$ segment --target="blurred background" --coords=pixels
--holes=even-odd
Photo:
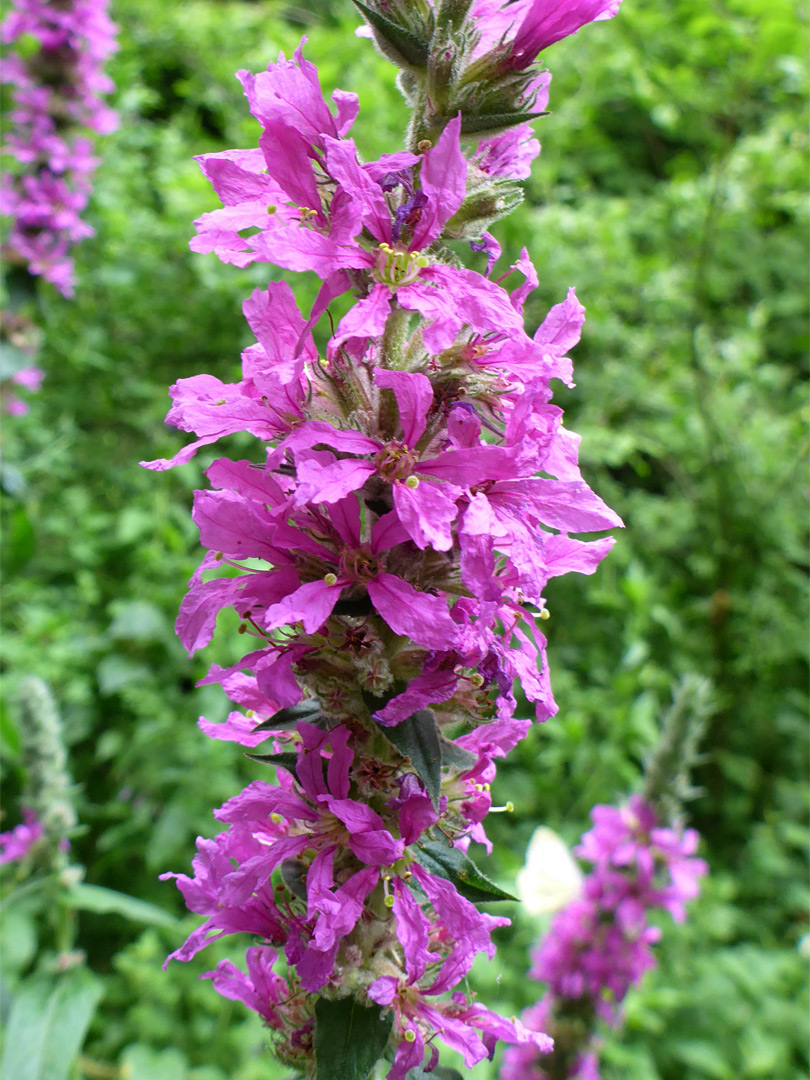
[[[658,968],[627,1001],[627,1023],[604,1047],[604,1080],[799,1080],[807,1075],[807,724],[806,720],[807,158],[805,31],[790,0],[625,0],[621,14],[550,48],[551,113],[535,124],[542,146],[521,209],[493,229],[504,248],[503,270],[526,244],[541,276],[526,312],[531,332],[572,284],[588,311],[583,341],[574,352],[576,388],[554,391],[572,429],[582,434],[582,472],[628,526],[595,577],[555,579],[548,588],[550,659],[559,715],[530,734],[499,769],[494,801],[513,800],[516,811],[492,818],[490,874],[511,889],[533,829],[543,823],[574,845],[595,802],[618,803],[636,787],[676,680],[691,673],[711,679],[715,696],[689,816],[712,872],[685,925],[665,924]],[[279,272],[260,264],[243,271],[187,250],[194,218],[219,204],[192,155],[256,144],[258,130],[233,74],[291,53],[304,33],[327,97],[337,86],[359,93],[362,111],[352,133],[367,159],[400,147],[407,118],[390,66],[353,33],[359,21],[348,1],[116,0],[120,50],[109,65],[121,127],[97,144],[102,160],[87,218],[98,231],[76,249],[78,288],[71,302],[43,283],[27,312],[42,330],[43,385],[26,416],[5,418],[2,442],[4,557],[2,764],[6,830],[17,823],[23,780],[19,679],[34,674],[48,682],[63,721],[82,832],[74,838],[70,860],[86,867],[86,880],[158,906],[79,913],[78,943],[104,988],[78,1068],[90,1080],[273,1080],[286,1074],[266,1054],[260,1019],[197,980],[225,954],[242,963],[239,949],[213,946],[189,965],[159,966],[197,922],[160,872],[188,870],[196,836],[215,834],[211,808],[267,772],[233,744],[211,742],[196,727],[197,716],[224,719],[228,704],[218,687],[194,688],[210,664],[235,661],[239,646],[226,617],[212,647],[190,660],[172,633],[176,610],[201,551],[190,517],[191,494],[216,451],[164,475],[141,470],[138,460],[172,456],[187,437],[164,425],[169,383],[200,372],[238,380],[240,350],[251,341],[240,301]],[[470,983],[484,1002],[512,1016],[541,995],[527,978],[528,951],[544,926],[512,905],[513,929],[499,933],[497,959],[474,968]],[[4,907],[2,1006],[49,940],[36,900],[16,891]],[[293,282],[303,307],[314,296],[314,282]],[[473,1069],[475,1080],[494,1079],[498,1060]],[[250,452],[250,441],[233,438],[224,452]]]

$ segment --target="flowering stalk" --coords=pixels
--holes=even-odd
[[[673,705],[664,721],[661,740],[647,763],[644,794],[633,796],[623,807],[595,806],[591,814],[594,827],[584,835],[574,853],[593,866],[581,885],[581,894],[554,917],[549,931],[535,951],[529,976],[548,985],[543,999],[525,1011],[521,1020],[531,1029],[549,1032],[555,1038],[552,1052],[540,1054],[530,1043],[507,1049],[500,1080],[598,1080],[598,1025],[620,1026],[621,1005],[627,993],[656,963],[652,947],[660,937],[660,929],[649,923],[649,912],[667,910],[678,923],[686,918],[685,904],[699,895],[698,879],[708,871],[707,863],[695,856],[699,834],[678,824],[666,826],[679,816],[683,800],[695,794],[688,784],[689,768],[695,763],[697,743],[711,708],[708,682],[689,677],[676,689]]]
[[[116,114],[99,99],[114,88],[111,81],[103,72],[103,63],[115,50],[115,27],[107,16],[107,0],[15,0],[0,30],[0,41],[15,48],[3,61],[2,81],[13,86],[14,109],[7,115],[10,129],[4,148],[22,167],[5,175],[0,188],[3,214],[14,219],[2,253],[10,264],[19,263],[56,286],[65,296],[72,296],[74,283],[73,263],[68,253],[73,245],[94,232],[80,217],[91,192],[90,178],[99,160],[92,155],[93,143],[81,130],[107,134],[117,126]]]
[[[182,462],[228,433],[247,431],[266,445],[258,460],[217,459],[206,472],[212,489],[195,493],[194,517],[207,552],[182,604],[176,629],[190,654],[210,642],[219,610],[234,607],[254,647],[232,668],[213,667],[203,683],[218,682],[241,709],[220,725],[199,721],[207,735],[240,743],[277,770],[277,783],[255,781],[214,813],[227,830],[198,844],[193,877],[174,875],[189,907],[207,919],[172,956],[187,961],[215,937],[247,932],[263,943],[247,950],[247,974],[226,960],[208,974],[218,991],[258,1011],[272,1031],[275,1054],[307,1077],[365,1078],[381,1055],[390,1060],[389,1080],[437,1063],[436,1037],[462,1054],[468,1068],[492,1053],[497,1039],[549,1049],[549,1038],[496,1015],[457,988],[480,951],[492,957],[491,930],[509,920],[480,912],[474,904],[507,897],[468,858],[471,841],[490,847],[484,828],[496,762],[526,734],[530,721],[514,718],[516,678],[542,721],[555,714],[542,636],[534,621],[548,617],[542,592],[549,578],[568,572],[592,573],[613,544],[610,538],[579,542],[569,534],[604,530],[622,523],[582,480],[577,463],[578,438],[562,427],[562,411],[551,403],[550,379],[572,380],[568,351],[578,340],[584,314],[572,288],[531,337],[523,327],[523,307],[538,278],[527,252],[496,282],[489,277],[500,250],[486,229],[520,199],[516,183],[539,148],[526,126],[529,107],[549,82],[526,64],[505,75],[500,62],[519,46],[496,22],[504,15],[492,4],[400,2],[359,6],[379,46],[403,68],[401,82],[415,108],[410,148],[364,164],[348,134],[358,112],[356,96],[336,90],[332,113],[301,47],[259,74],[237,73],[261,130],[258,148],[203,155],[198,161],[225,206],[200,217],[192,248],[242,267],[256,261],[317,275],[323,283],[311,313],[302,316],[288,284],[273,282],[245,300],[244,313],[258,341],[243,352],[243,379],[230,385],[206,373],[173,385],[169,422],[197,437],[171,459],[146,463],[158,471]],[[311,330],[333,299],[352,290],[355,300],[319,355]],[[460,238],[488,255],[486,275],[464,268],[443,244]],[[510,294],[501,283],[514,270],[523,280]],[[460,138],[487,135],[465,155]]]
[[[40,881],[46,885],[49,896],[48,915],[53,927],[58,951],[62,957],[69,957],[74,942],[76,925],[75,912],[61,902],[63,892],[75,884],[82,872],[69,865],[70,836],[77,823],[61,719],[48,685],[36,677],[27,677],[21,681],[18,692],[23,763],[26,777],[22,803],[23,823],[0,835],[0,864],[19,863],[17,878],[23,877],[34,865],[47,873]]]

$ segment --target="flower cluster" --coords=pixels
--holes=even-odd
[[[13,86],[14,107],[6,119],[10,128],[4,148],[21,166],[13,172],[7,172],[2,182],[2,213],[14,219],[4,250],[6,259],[26,265],[32,274],[41,275],[67,296],[72,295],[74,278],[70,247],[94,231],[80,218],[91,192],[90,178],[97,164],[91,139],[78,133],[85,129],[103,135],[116,128],[116,115],[99,97],[114,88],[101,67],[115,49],[115,27],[107,16],[107,0],[70,0],[61,4],[47,0],[15,0],[0,30],[0,41],[17,47],[3,63],[2,81]]]
[[[584,881],[582,895],[555,916],[549,932],[536,951],[530,976],[549,985],[543,1000],[525,1012],[522,1020],[528,1028],[552,1032],[555,1042],[553,1053],[540,1057],[531,1045],[507,1050],[500,1080],[598,1080],[598,1060],[594,1049],[593,1028],[599,1020],[616,1027],[620,1019],[620,1006],[630,988],[655,964],[652,946],[660,937],[660,930],[649,923],[649,912],[656,909],[667,911],[678,922],[685,918],[685,904],[699,894],[698,879],[708,871],[704,861],[694,856],[699,841],[696,831],[661,827],[655,810],[638,795],[622,807],[596,806],[592,812],[594,827],[584,835],[575,853],[594,867]]]
[[[20,369],[8,378],[0,382],[0,402],[2,406],[2,411],[10,415],[25,415],[29,410],[29,406],[26,401],[18,397],[12,388],[19,387],[29,392],[37,393],[45,376],[44,371],[37,367],[31,366]]]
[[[11,830],[0,834],[0,864],[22,861],[43,837],[44,833],[43,827],[35,812],[27,808],[23,808],[23,822]]]
[[[474,903],[506,897],[466,855],[472,841],[490,849],[484,828],[496,762],[524,736],[530,722],[514,718],[516,679],[542,722],[556,712],[538,620],[548,618],[543,592],[548,579],[571,571],[592,574],[613,539],[579,540],[570,535],[622,525],[579,475],[577,437],[564,428],[549,380],[572,381],[569,350],[578,340],[585,313],[572,288],[531,337],[524,328],[523,307],[538,278],[527,252],[498,280],[490,276],[499,251],[483,227],[492,218],[491,185],[525,150],[523,138],[499,148],[490,140],[464,155],[461,111],[412,148],[363,163],[348,133],[359,111],[356,96],[336,90],[333,111],[323,99],[316,70],[299,49],[258,74],[237,74],[261,131],[258,148],[207,154],[198,159],[224,206],[200,217],[192,248],[241,267],[258,261],[318,276],[321,290],[306,318],[285,282],[254,290],[243,310],[257,341],[242,353],[242,379],[228,384],[208,374],[178,380],[167,421],[196,437],[171,459],[144,463],[157,471],[182,463],[229,433],[247,432],[264,446],[252,460],[217,459],[205,472],[212,489],[195,493],[194,516],[206,553],[182,604],[176,629],[190,654],[210,642],[220,610],[232,607],[255,647],[230,668],[213,667],[203,682],[220,684],[237,707],[222,724],[199,722],[210,737],[238,742],[277,770],[277,783],[256,781],[214,813],[228,828],[212,840],[199,839],[193,877],[174,874],[189,908],[207,919],[172,956],[186,961],[216,937],[247,932],[265,943],[247,950],[247,974],[227,961],[208,974],[221,994],[242,1000],[267,1021],[280,1059],[311,1076],[320,1025],[347,1000],[377,1013],[393,1060],[388,1080],[402,1080],[414,1066],[436,1067],[435,1036],[462,1054],[469,1067],[491,1054],[498,1039],[548,1051],[551,1041],[456,990],[479,953],[493,956],[492,929],[509,921],[479,912]],[[447,239],[468,239],[489,255],[486,275],[466,268],[443,246]],[[320,352],[312,330],[338,297],[345,312]],[[513,272],[521,282],[510,293],[502,283]]]

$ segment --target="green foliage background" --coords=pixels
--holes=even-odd
[[[687,925],[665,927],[659,967],[627,1001],[627,1026],[605,1043],[604,1080],[796,1080],[807,1075],[806,966],[798,947],[807,930],[806,579],[807,133],[803,27],[790,0],[627,0],[620,15],[551,48],[552,114],[537,124],[543,148],[521,209],[495,229],[510,260],[526,244],[542,278],[526,312],[533,327],[573,283],[589,312],[585,335],[575,354],[578,387],[554,394],[582,439],[584,474],[628,526],[596,577],[557,580],[549,590],[551,659],[560,714],[528,738],[500,769],[495,794],[515,801],[516,813],[494,818],[492,873],[510,888],[532,830],[543,822],[575,843],[595,802],[616,802],[635,787],[675,679],[690,671],[713,679],[716,703],[697,780],[704,792],[689,808],[713,871]],[[72,303],[42,286],[35,301],[47,378],[27,418],[6,420],[3,433],[5,561],[2,757],[7,827],[15,823],[22,776],[14,688],[31,672],[49,681],[64,717],[83,833],[72,846],[89,882],[120,890],[183,916],[179,895],[157,873],[188,868],[196,834],[213,835],[212,807],[263,772],[232,744],[212,743],[197,730],[196,717],[223,718],[228,708],[217,688],[194,689],[209,664],[239,655],[226,626],[205,656],[188,659],[172,633],[173,618],[199,549],[189,514],[191,495],[213,453],[167,475],[140,471],[137,460],[174,454],[183,436],[163,426],[169,383],[202,370],[232,381],[250,336],[239,305],[269,268],[236,269],[187,251],[192,219],[218,204],[191,156],[255,143],[257,130],[232,73],[260,69],[306,34],[326,92],[341,86],[361,95],[358,144],[369,158],[398,147],[407,117],[389,66],[352,33],[358,22],[345,2],[116,0],[121,49],[111,64],[122,127],[104,141],[90,217],[98,235],[77,249],[79,287]],[[273,1080],[283,1074],[262,1051],[267,1039],[258,1020],[196,979],[228,950],[215,947],[198,964],[159,966],[198,919],[147,929],[117,914],[81,914],[80,943],[105,989],[80,1063],[85,1076],[142,1080]],[[527,951],[542,927],[515,909],[513,931],[501,934],[497,961],[474,969],[472,983],[484,1000],[514,1014],[540,989],[526,979]],[[6,904],[1,1007],[51,941],[33,900]],[[486,1062],[472,1071],[481,1080],[497,1075]],[[305,304],[313,283],[295,283]]]

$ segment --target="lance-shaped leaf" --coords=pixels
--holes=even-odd
[[[357,0],[352,0],[375,32],[375,39],[386,56],[399,66],[405,66],[417,69],[425,69],[429,56],[429,40],[423,40],[410,30],[394,22]]]
[[[510,111],[500,113],[481,115],[462,115],[461,136],[476,135],[480,137],[486,135],[492,135],[504,130],[533,120],[548,113],[548,111],[531,112],[527,111]]]
[[[315,1006],[316,1022],[314,1040],[316,1069],[315,1080],[366,1080],[387,1045],[393,1023],[393,1012],[383,1018],[381,1007],[374,1005],[367,1006],[351,996],[334,1002],[320,997]]]
[[[299,721],[303,721],[320,726],[325,719],[320,703],[313,699],[309,699],[279,710],[266,720],[257,725],[253,730],[254,732],[293,729]]]
[[[62,901],[68,908],[102,914],[113,913],[135,922],[159,926],[176,926],[178,921],[175,916],[154,904],[112,889],[82,882],[73,886],[62,894]]]
[[[429,710],[420,710],[396,726],[387,727],[380,725],[381,729],[390,742],[405,756],[411,760],[414,770],[422,781],[435,809],[438,809],[441,787],[441,773],[442,753],[434,714]]]
[[[467,855],[455,847],[448,847],[445,842],[426,841],[417,845],[417,860],[429,872],[452,882],[461,896],[476,903],[505,900],[516,900],[517,898],[503,890],[482,873]]]
[[[477,754],[458,745],[453,741],[440,734],[439,739],[442,766],[462,771],[466,771],[472,768],[478,760]]]
[[[81,967],[52,976],[36,975],[23,981],[15,991],[6,1028],[2,1060],[2,1075],[10,1080],[68,1080],[85,1037],[86,1032],[102,993],[101,982],[85,968]]]
[[[245,756],[259,762],[273,765],[283,768],[294,775],[299,759],[298,754],[294,752],[278,752],[280,753],[262,754],[247,753]]]

